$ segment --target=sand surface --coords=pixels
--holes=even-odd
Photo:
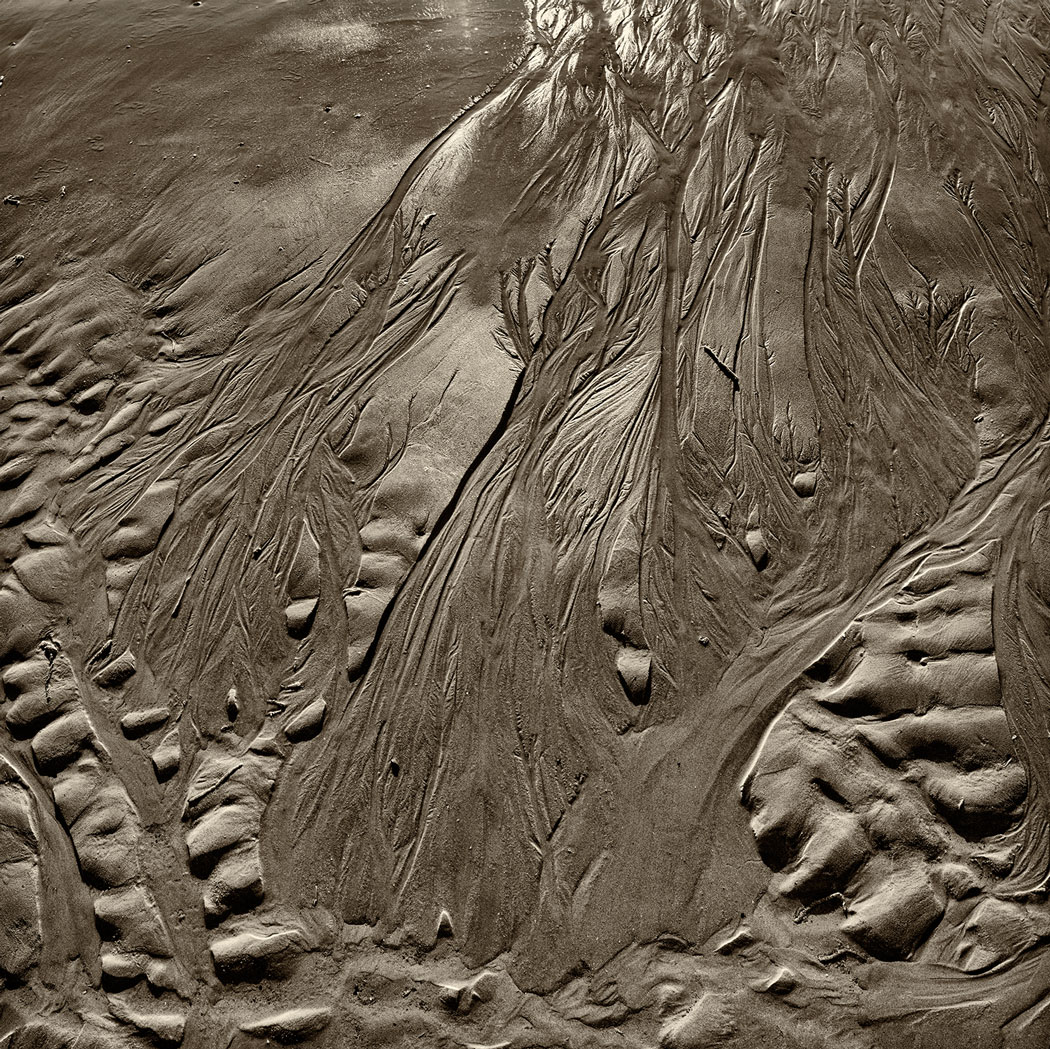
[[[1050,1029],[1050,9],[1022,0],[9,0],[0,6],[0,1038],[9,1049],[344,1047],[767,1049],[1044,1049]]]

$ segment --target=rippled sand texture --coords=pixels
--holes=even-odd
[[[268,3],[14,0],[0,10],[0,105],[10,126],[0,158],[0,679],[0,1041],[11,1049],[263,1046],[852,1049],[1045,1048],[1050,1037],[1050,8],[1030,0],[275,0]]]

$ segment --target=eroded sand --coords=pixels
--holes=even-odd
[[[0,679],[0,1034],[14,1047],[317,1045],[531,1047],[939,1047],[957,1043],[1035,1049],[1050,1039],[1048,601],[1046,571],[1050,333],[1047,90],[1050,14],[1030,3],[545,0],[528,9],[507,0],[130,4],[20,1],[2,9],[0,205]]]

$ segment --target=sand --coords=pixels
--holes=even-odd
[[[0,646],[0,1040],[16,1047],[390,1046],[936,1049],[951,1044],[1037,1049],[1049,1040],[1050,583],[1046,574],[1050,346],[1047,94],[1050,12],[1030,3],[680,0],[198,0],[9,0],[0,15]]]

